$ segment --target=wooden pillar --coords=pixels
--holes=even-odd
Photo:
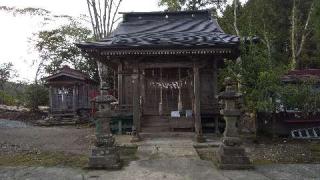
[[[116,84],[117,80],[116,81],[117,75],[116,70],[113,70],[113,96],[116,97],[117,95],[117,88]]]
[[[73,111],[75,115],[78,113],[76,112],[77,110],[77,87],[75,84],[73,87]]]
[[[133,89],[133,131],[132,135],[133,135],[131,142],[135,142],[140,140],[139,131],[140,133],[140,102],[139,85],[139,72],[138,68],[134,68],[133,71],[132,77]]]
[[[181,68],[178,68],[178,81],[179,79],[178,86],[179,84],[178,91],[178,111],[181,112],[182,112],[183,108],[182,99],[181,95],[182,97],[181,87],[182,89],[181,74]]]
[[[159,110],[159,115],[162,116],[163,114],[163,88],[161,84],[160,88],[160,95]],[[162,79],[163,81],[162,77],[163,73],[162,75],[162,68],[160,68],[160,81],[162,84]]]
[[[53,92],[52,91],[53,89],[51,85],[49,87],[49,99],[50,113],[52,113],[53,109]]]
[[[122,105],[123,103],[123,73],[122,75],[123,67],[121,62],[118,66],[118,97],[119,105]]]
[[[141,95],[140,100],[141,116],[143,116],[143,109],[145,102],[146,98],[145,100],[146,96],[146,89],[145,84],[146,86],[145,77],[145,70],[143,70],[145,69],[141,70],[140,79],[139,84],[140,82],[139,88],[140,86],[140,93]]]
[[[193,70],[194,82],[194,110],[195,125],[196,141],[198,142],[202,142],[204,141],[203,137],[201,119],[200,101],[200,81],[199,72],[199,68],[198,66],[194,64]]]
[[[62,108],[62,110],[66,110],[67,104],[66,106],[66,102],[65,95],[66,97],[65,93],[65,89],[63,85],[62,87],[61,100],[62,107],[59,107],[60,111]]]
[[[218,94],[218,73],[217,62],[218,61],[214,60],[213,65],[213,85],[214,99],[214,103],[215,107],[214,107],[213,111],[217,112],[219,108],[218,105],[219,107],[218,101],[216,97]],[[219,129],[219,117],[217,116],[214,117],[215,123],[215,134],[218,136],[220,134]]]

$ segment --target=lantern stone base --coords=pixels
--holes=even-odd
[[[207,141],[206,140],[203,136],[204,135],[200,135],[196,134],[195,137],[195,141],[199,143],[203,143]]]
[[[90,156],[89,159],[89,168],[96,169],[119,169],[121,168],[121,164],[120,160],[119,155],[115,154],[108,154],[110,155],[98,156]]]
[[[217,164],[218,168],[228,170],[238,170],[249,169],[253,169],[253,165],[251,164],[250,160],[246,155],[244,148],[243,148],[239,146],[227,146],[223,144],[222,145],[221,144],[217,153]]]
[[[114,137],[111,135],[97,135],[96,140],[97,140],[96,145],[96,146],[92,148],[90,157],[89,158],[89,168],[96,169],[120,169],[122,165],[121,164],[119,153],[117,147],[116,148]]]
[[[130,142],[133,143],[142,141],[141,140],[141,138],[138,132],[133,128],[132,135]]]

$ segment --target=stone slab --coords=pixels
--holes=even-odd
[[[191,139],[177,138],[152,138],[154,139],[149,139],[142,142],[139,145],[137,154],[140,159],[168,158],[172,158],[187,157],[193,159],[200,159],[194,147],[193,146],[193,142]]]

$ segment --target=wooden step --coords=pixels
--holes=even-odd
[[[147,122],[158,122],[165,121],[169,121],[169,118],[163,117],[147,117],[143,116],[142,119],[142,121]]]
[[[180,138],[189,138],[191,139],[195,137],[195,133],[193,132],[172,132],[167,131],[163,132],[142,132],[139,134],[143,139],[150,138],[173,138],[171,137]]]
[[[169,132],[170,130],[169,126],[156,126],[150,127],[150,126],[148,127],[141,127],[141,131],[144,132],[152,133],[155,132]]]

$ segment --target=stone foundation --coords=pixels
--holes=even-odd
[[[238,147],[226,146],[223,144],[221,145],[220,145],[217,155],[218,167],[221,169],[231,170],[240,169],[253,169],[253,167],[251,164],[250,160],[247,155],[246,157],[245,149],[241,147]]]
[[[119,169],[122,167],[119,154],[118,149],[115,144],[115,140],[113,136],[111,134],[109,135],[97,135],[96,138],[96,146],[92,148],[90,157],[89,158],[89,168],[98,169]]]

